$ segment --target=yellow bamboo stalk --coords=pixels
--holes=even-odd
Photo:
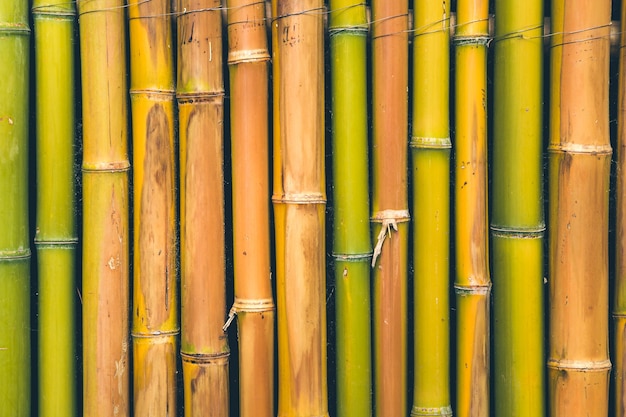
[[[372,232],[376,243],[372,261],[373,273],[374,397],[376,416],[407,416],[407,330],[408,238],[409,224],[407,175],[408,149],[408,2],[404,0],[393,2],[378,0],[372,3],[372,21],[373,133],[373,163]]]
[[[230,92],[232,158],[233,220],[233,243],[235,298],[231,313],[237,315],[239,346],[239,416],[269,417],[274,415],[274,333],[275,309],[270,278],[269,166],[269,120],[268,65],[270,57],[267,42],[265,3],[254,0],[232,0],[227,3],[228,17]]]
[[[83,136],[83,245],[82,249],[83,355],[83,413],[87,416],[105,415],[130,416],[129,397],[128,345],[129,339],[129,293],[128,172],[130,168],[127,151],[128,122],[127,117],[126,49],[124,6],[123,0],[79,0],[78,4],[81,52]]]
[[[608,354],[608,200],[611,149],[609,135],[608,92],[611,0],[587,1],[553,0],[552,5],[551,94],[550,117],[550,276],[550,341],[548,367],[550,402],[550,414],[554,416],[603,416],[608,414],[608,388],[611,365]]]
[[[152,0],[148,2],[130,2],[129,8],[130,66],[130,89],[133,136],[133,224],[134,228],[133,271],[133,383],[134,416],[159,415],[166,416],[176,414],[176,339],[179,332],[176,275],[175,163],[174,124],[174,73],[170,0]]]
[[[273,196],[276,239],[276,264],[277,276],[279,401],[278,416],[328,416],[326,345],[325,266],[325,217],[324,120],[323,2],[318,0],[275,0],[273,4],[275,28],[274,50],[275,64],[274,82],[279,84],[274,99],[278,108],[277,128],[280,133],[275,143]]]
[[[184,11],[178,18],[178,72],[177,95],[179,107],[180,153],[181,271],[181,350],[183,374],[185,416],[226,417],[229,413],[229,345],[223,326],[226,318],[225,281],[223,159],[223,131],[224,89],[222,71],[222,18],[219,0],[180,0],[178,10]]]
[[[454,172],[455,176],[455,193],[456,269],[455,288],[457,304],[457,365],[456,369],[457,393],[457,415],[461,417],[489,416],[489,298],[491,287],[488,254],[487,183],[487,92],[486,73],[488,30],[488,0],[459,0],[457,7],[457,26],[455,36],[456,71],[455,78],[456,135]]]

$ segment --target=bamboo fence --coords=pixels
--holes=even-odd
[[[625,3],[607,0],[493,1],[219,0],[33,0],[31,10],[26,0],[3,0],[0,7],[0,187],[4,200],[0,206],[0,416],[295,416],[626,416],[626,335],[625,130],[624,34],[616,20],[626,21]]]

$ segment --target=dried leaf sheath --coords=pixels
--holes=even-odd
[[[322,11],[323,2],[316,0],[293,1],[289,0],[274,0],[273,5],[275,28],[274,33],[274,83],[279,85],[274,89],[274,101],[278,107],[275,120],[274,173],[274,186],[273,193],[276,247],[278,335],[278,416],[328,416],[326,347],[325,206],[324,135],[323,16]]]
[[[30,30],[28,24],[28,2],[24,0],[5,0],[0,3],[0,53],[5,64],[0,66],[0,186],[4,201],[0,206],[0,329],[0,415],[8,417],[31,416],[30,288],[30,249],[28,215],[28,184],[29,92]]]
[[[230,94],[233,191],[233,242],[235,298],[231,313],[237,315],[239,347],[240,416],[270,417],[275,415],[274,398],[274,352],[275,309],[270,278],[269,163],[269,56],[266,21],[265,3],[254,0],[230,0],[228,4],[228,15]]]
[[[372,5],[372,66],[373,87],[372,102],[373,131],[372,144],[373,185],[372,198],[372,234],[376,243],[372,262],[373,278],[374,392],[374,401],[377,416],[394,416],[407,415],[407,327],[408,243],[409,221],[407,171],[408,149],[408,2],[404,0],[391,2],[383,0],[375,0]]]
[[[226,318],[224,233],[223,142],[224,89],[222,71],[222,18],[219,1],[181,0],[177,9],[186,11],[178,17],[178,71],[177,94],[179,109],[180,155],[181,270],[181,353],[183,365],[184,404],[185,416],[228,416],[229,382],[228,366],[230,354],[226,335],[222,327]]]
[[[609,137],[608,90],[611,2],[604,0],[594,2],[555,0],[552,4],[551,80],[550,133],[549,153],[550,157],[550,341],[548,371],[551,415],[583,416],[590,415],[608,415],[608,388],[611,365],[608,352],[608,199],[611,149]]]
[[[96,1],[80,0],[78,4],[81,51],[83,138],[83,262],[82,273],[83,331],[83,414],[130,416],[129,390],[129,356],[129,222],[128,173],[130,166],[127,151],[128,132],[126,48],[124,2],[120,0],[104,0]]]

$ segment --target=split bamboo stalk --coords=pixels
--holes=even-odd
[[[324,155],[324,65],[323,2],[319,0],[275,0],[273,6],[275,27],[274,54],[274,82],[279,84],[274,99],[278,107],[277,130],[279,134],[274,149],[274,182],[273,197],[275,222],[278,324],[278,416],[328,416],[326,347],[325,208],[326,203]]]
[[[123,0],[79,0],[78,5],[81,54],[83,137],[83,244],[82,248],[83,358],[83,413],[88,416],[103,415],[130,416],[128,359],[129,355],[129,236],[128,221],[129,203],[128,172],[130,168],[127,151],[128,129],[125,17]]]
[[[177,95],[179,107],[180,148],[181,278],[182,327],[181,340],[181,353],[183,365],[184,403],[185,416],[203,416],[220,417],[229,415],[229,349],[227,335],[223,328],[226,317],[225,282],[225,259],[223,143],[224,87],[222,61],[222,15],[220,0],[181,0],[178,9],[184,11],[178,18],[178,72]]]
[[[133,227],[134,231],[133,246],[133,386],[134,416],[160,415],[168,416],[176,414],[176,375],[177,337],[179,333],[177,288],[175,195],[174,84],[173,42],[170,0],[152,0],[147,2],[130,2],[129,8],[130,66],[130,92],[132,115],[133,153]]]
[[[373,277],[374,386],[374,402],[377,416],[396,416],[407,415],[407,332],[408,240],[409,224],[407,171],[408,155],[408,2],[404,0],[394,1],[375,0],[372,4],[372,23],[373,133],[373,165],[372,234],[377,241],[372,259]]]
[[[228,30],[229,42],[228,61],[230,77],[231,139],[232,148],[233,243],[235,298],[230,317],[237,316],[239,347],[239,415],[243,417],[270,417],[275,415],[274,398],[274,352],[275,308],[271,286],[269,192],[269,89],[268,66],[270,58],[267,37],[265,3],[254,0],[229,0],[228,4]]]
[[[414,287],[414,392],[411,416],[451,416],[450,381],[449,257],[450,211],[450,153],[451,145],[449,125],[449,28],[450,10],[446,1],[421,0],[415,2],[413,47],[414,53],[412,134],[410,146],[412,151],[414,235],[413,240]]]
[[[371,322],[370,266],[372,251],[370,239],[369,209],[367,90],[367,45],[368,25],[365,4],[357,0],[331,0],[330,27],[331,69],[334,199],[333,255],[334,259],[336,311],[335,315],[336,335],[336,398],[337,416],[372,416]]]
[[[626,376],[625,362],[626,350],[626,179],[624,175],[626,171],[626,90],[626,34],[624,30],[626,23],[626,2],[622,2],[621,11],[622,29],[619,52],[619,68],[617,121],[618,125],[617,129],[616,208],[616,248],[615,289],[614,309],[613,313],[615,334],[614,357],[615,399],[616,417],[626,417],[626,388],[625,384]]]
[[[35,244],[37,249],[39,290],[38,339],[38,404],[40,416],[76,416],[78,412],[77,373],[76,306],[78,299],[76,288],[76,252],[78,241],[75,213],[76,209],[74,159],[75,117],[75,52],[74,28],[76,17],[75,4],[51,0],[34,0],[32,9],[35,34],[36,96],[37,201],[36,231]]]
[[[31,416],[31,358],[30,335],[30,259],[31,255],[29,238],[28,205],[29,72],[30,56],[29,46],[30,32],[28,24],[28,0],[5,0],[0,3],[0,55],[7,64],[0,66],[0,189],[5,200],[0,206],[0,326],[0,398],[0,415],[8,417]]]
[[[454,170],[455,182],[456,277],[455,282],[457,322],[457,411],[459,417],[489,415],[489,391],[490,331],[489,300],[491,288],[488,253],[487,176],[487,90],[486,78],[487,44],[489,39],[488,20],[488,0],[459,0],[457,7],[457,29],[455,35],[455,53],[456,57],[455,88],[456,137]]]
[[[544,314],[543,289],[544,285],[543,252],[545,225],[543,211],[543,170],[542,163],[543,105],[543,5],[542,1],[522,1],[496,0],[495,54],[493,172],[493,206],[491,228],[493,252],[494,300],[494,403],[496,416],[544,416],[546,412],[545,399]]]
[[[608,354],[608,200],[611,149],[609,137],[608,86],[610,45],[609,37],[611,2],[607,0],[593,1],[554,0],[552,4],[552,23],[550,133],[549,155],[550,159],[550,342],[548,368],[550,403],[550,414],[556,416],[604,416],[608,414],[608,388],[611,365]]]

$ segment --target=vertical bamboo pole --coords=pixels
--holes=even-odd
[[[488,256],[487,181],[487,96],[486,73],[487,43],[489,39],[488,22],[488,0],[459,0],[457,7],[457,24],[455,40],[456,69],[455,76],[456,151],[454,164],[455,186],[456,273],[455,286],[457,305],[457,416],[489,416],[489,299],[491,287]]]
[[[407,145],[408,127],[408,1],[402,0],[394,2],[375,0],[372,6],[373,124],[373,165],[372,232],[377,242],[372,260],[374,301],[373,313],[374,351],[374,372],[375,380],[374,399],[377,416],[394,416],[407,415],[407,328],[408,238],[409,224],[407,171],[408,149]]]
[[[414,392],[411,416],[451,416],[450,381],[449,263],[450,179],[449,84],[449,5],[445,0],[437,1],[424,0],[415,2],[413,47],[414,53],[412,136],[410,146],[412,151],[414,235],[413,242],[414,288],[414,318],[415,322],[414,343]]]
[[[619,60],[618,103],[617,115],[618,119],[617,142],[616,149],[617,153],[616,208],[616,245],[615,292],[613,317],[615,334],[614,357],[615,399],[616,417],[626,417],[626,387],[625,383],[626,377],[625,361],[626,351],[626,176],[626,79],[626,30],[626,2],[622,2],[621,11],[621,22],[622,30],[620,38]]]
[[[75,194],[74,151],[75,123],[74,28],[76,16],[74,4],[50,0],[34,0],[33,5],[33,16],[35,35],[37,150],[37,211],[35,244],[37,248],[39,292],[38,332],[39,336],[38,367],[38,404],[40,416],[75,416],[78,412],[77,378],[76,307],[78,296],[76,289],[76,252],[78,241],[75,214]]]
[[[270,278],[269,164],[269,118],[268,65],[270,57],[267,42],[267,35],[265,3],[254,0],[231,0],[227,3],[228,17],[230,92],[233,196],[233,248],[235,283],[235,300],[230,314],[237,314],[239,346],[239,381],[240,389],[239,414],[243,417],[274,417],[274,337],[275,309]]]
[[[5,0],[0,3],[0,54],[6,64],[0,66],[0,189],[5,200],[0,206],[0,326],[0,397],[0,415],[8,417],[30,416],[31,401],[30,300],[30,251],[28,217],[28,185],[29,91],[29,49],[28,2],[23,0]]]
[[[83,245],[82,249],[83,355],[83,412],[85,416],[105,415],[130,416],[128,359],[129,353],[129,287],[128,172],[130,168],[127,151],[128,128],[127,111],[126,48],[124,2],[120,0],[78,0],[81,54],[83,135]]]
[[[368,28],[365,4],[357,0],[334,0],[329,3],[331,8],[330,21],[331,72],[334,193],[334,215],[333,254],[335,267],[336,309],[336,403],[338,416],[372,416],[371,323],[370,265],[372,252],[368,214],[369,210],[367,94],[367,42]]]
[[[590,1],[554,0],[552,4],[550,139],[550,342],[548,368],[550,403],[550,414],[556,416],[604,416],[608,414],[608,385],[611,366],[608,353],[608,197],[611,151],[609,136],[608,91],[611,4],[610,0]]]
[[[133,382],[134,416],[158,415],[167,416],[176,414],[176,338],[179,333],[177,292],[175,195],[174,86],[173,42],[170,0],[152,0],[148,2],[130,2],[129,7],[130,66],[130,89],[133,137],[133,223],[134,227],[133,250]]]
[[[279,133],[274,155],[274,188],[273,192],[276,244],[278,330],[279,416],[328,416],[326,352],[325,257],[325,219],[324,124],[324,69],[323,2],[319,0],[275,0],[274,14],[276,41],[274,82],[279,84],[274,98],[278,107],[277,129]]]
[[[185,416],[228,416],[229,410],[229,348],[226,334],[223,327],[226,316],[225,286],[223,144],[224,87],[222,70],[222,16],[220,1],[180,0],[179,10],[184,11],[178,18],[178,72],[177,95],[179,106],[180,156],[181,265],[182,269],[181,288],[182,318],[181,351],[183,366]]]
[[[543,238],[545,227],[543,212],[542,122],[543,102],[542,80],[543,74],[543,1],[524,1],[498,0],[496,4],[495,37],[495,53],[493,175],[493,206],[491,228],[493,252],[494,300],[494,403],[496,416],[544,416],[546,411],[545,402],[543,300]]]

